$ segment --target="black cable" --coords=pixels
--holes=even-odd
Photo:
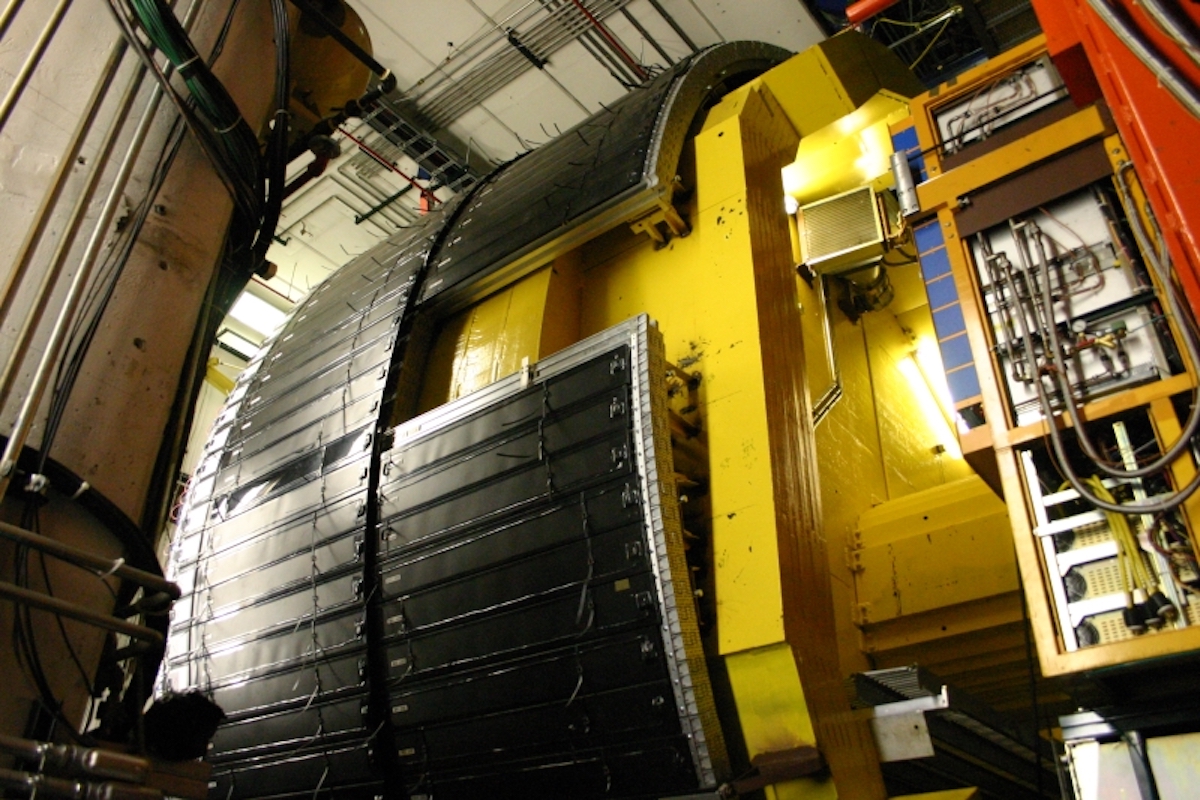
[[[94,680],[89,676],[78,655],[66,631],[62,616],[55,612],[54,616],[58,630],[66,648],[70,659],[78,670],[81,679],[88,692],[90,698],[95,696]],[[46,588],[47,595],[54,598],[55,594],[47,566],[45,554],[38,552],[40,569]]]
[[[147,191],[120,240],[120,246],[113,249],[98,272],[96,283],[78,316],[68,341],[65,358],[60,362],[48,414],[39,457],[38,473],[43,472],[68,404],[71,393],[101,322],[105,310],[113,294],[159,191],[182,142],[184,128],[177,119],[175,128],[169,136]]]
[[[288,149],[287,145],[290,119],[288,104],[290,47],[288,18],[285,0],[271,0],[273,19],[276,57],[275,78],[275,110],[273,115],[271,135],[266,154],[267,190],[262,218],[259,223],[252,254],[252,270],[257,271],[272,241],[281,210],[285,188]]]
[[[106,4],[130,45],[132,49],[158,82],[164,93],[176,107],[199,143],[203,152],[210,161],[238,207],[248,218],[257,218],[259,192],[227,160],[221,146],[215,139],[215,132],[205,123],[200,120],[192,109],[173,87],[163,69],[155,60],[148,48],[137,35],[132,23],[122,11],[121,0],[107,0]]]
[[[182,115],[175,119],[159,157],[145,194],[121,234],[117,246],[113,248],[98,271],[94,289],[78,315],[67,346],[68,355],[60,364],[46,425],[38,470],[42,471],[66,409],[70,394],[81,370],[84,358],[99,328],[100,320],[113,294],[156,198],[177,155],[184,136],[186,120]],[[214,64],[222,52],[240,0],[234,0],[227,12],[220,31],[208,58],[209,65]],[[185,101],[190,108],[194,101]]]
[[[55,695],[43,666],[29,607],[23,604],[16,604],[14,608],[14,624],[13,628],[14,648],[18,656],[18,663],[23,665],[23,669],[32,680],[38,692],[40,704],[60,724],[65,728],[72,739],[78,742],[87,743],[87,738],[81,735],[62,711],[62,703]],[[29,588],[28,563],[29,548],[19,544],[15,550],[14,583],[23,588]],[[33,500],[27,500],[22,517],[22,525],[27,527],[36,523],[36,507]]]

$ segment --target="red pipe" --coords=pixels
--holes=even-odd
[[[849,24],[856,25],[880,13],[896,4],[900,0],[859,0],[846,7],[846,14]]]
[[[361,139],[353,135],[343,127],[339,126],[338,131],[353,141],[365,152],[381,164],[397,174],[420,192],[423,199],[427,200],[431,205],[438,205],[441,201],[431,191],[417,183],[415,179],[408,175],[369,146]]]
[[[646,80],[649,76],[645,69],[638,63],[632,57],[599,20],[578,0],[570,0],[591,23],[622,58],[634,71],[641,80]]]

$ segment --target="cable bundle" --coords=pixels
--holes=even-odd
[[[274,232],[281,207],[287,157],[289,33],[286,0],[271,0],[275,46],[274,112],[266,152],[261,153],[257,136],[224,86],[201,56],[165,0],[109,0],[128,40],[173,101],[231,193],[238,212],[234,222],[230,256],[245,265],[247,273],[259,271]],[[181,98],[170,84],[167,75],[152,58],[150,52],[136,34],[135,22],[183,79],[189,97]]]
[[[1162,591],[1158,578],[1146,563],[1143,550],[1130,527],[1126,516],[1110,511],[1104,511],[1117,552],[1116,560],[1122,588],[1125,595],[1125,608],[1123,612],[1123,619],[1127,629],[1134,633],[1145,633],[1147,626],[1158,627],[1167,622],[1174,622],[1179,616],[1179,609],[1165,597]],[[1094,496],[1114,505],[1116,500],[1104,485],[1100,476],[1092,475],[1086,481]]]

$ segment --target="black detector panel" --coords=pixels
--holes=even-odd
[[[415,320],[428,309],[451,304],[532,252],[594,235],[650,211],[668,197],[685,141],[698,114],[728,89],[788,55],[767,45],[735,43],[704,50],[546,146],[518,160],[342,268],[311,293],[240,377],[216,423],[185,498],[169,562],[184,594],[172,612],[160,691],[204,690],[225,708],[229,720],[214,739],[212,798],[364,796],[434,793],[438,797],[661,797],[715,786],[719,732],[697,710],[695,687],[705,686],[702,665],[691,664],[698,637],[677,625],[676,594],[691,603],[686,574],[671,576],[671,537],[664,527],[652,429],[650,353],[658,340],[644,316],[595,337],[513,376],[389,431],[397,390],[402,357],[421,358]]]

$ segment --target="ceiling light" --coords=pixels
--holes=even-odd
[[[229,316],[268,338],[277,331],[286,318],[287,314],[269,303],[251,294],[243,292],[229,311]]]

